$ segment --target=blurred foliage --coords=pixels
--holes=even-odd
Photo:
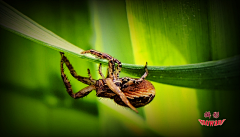
[[[60,77],[60,57],[59,52],[18,36],[0,27],[1,45],[1,70],[2,74],[1,83],[1,128],[1,133],[7,135],[32,136],[36,135],[45,136],[130,136],[153,136],[157,135],[172,136],[221,135],[238,134],[239,125],[234,121],[239,121],[235,105],[239,103],[237,92],[228,90],[202,90],[172,86],[153,82],[157,91],[155,99],[147,106],[139,109],[140,114],[136,114],[130,110],[117,105],[108,99],[97,99],[94,92],[84,98],[75,100],[68,96]],[[143,64],[147,61],[150,66],[175,66],[227,58],[239,54],[239,11],[239,5],[234,1],[131,1],[29,1],[16,1],[6,0],[5,2],[12,6],[41,25],[55,33],[67,41],[85,50],[91,48],[110,54],[124,63],[135,64]],[[87,76],[87,68],[89,68],[94,78],[100,78],[97,74],[97,65],[67,54],[69,59],[78,73],[83,76]],[[220,119],[227,119],[222,127],[202,127],[197,119],[204,119],[203,115],[204,111],[220,111]],[[75,92],[85,87],[85,85],[70,77],[70,73],[66,71]],[[119,76],[127,76],[124,72]]]

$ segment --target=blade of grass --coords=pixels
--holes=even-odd
[[[238,80],[240,77],[240,55],[238,55],[233,57],[215,61],[211,61],[200,63],[184,65],[180,65],[164,67],[156,66],[148,66],[149,74],[147,78],[148,79],[157,82],[167,84],[186,87],[204,89],[214,89],[227,90],[225,89],[234,90],[238,90],[239,88],[238,84]],[[124,66],[124,71],[129,73],[133,75],[140,76],[144,73],[144,66],[130,65],[131,64]]]
[[[81,49],[74,45],[68,42],[55,34],[42,26],[26,16],[6,3],[2,1],[0,1],[0,11],[1,19],[0,23],[2,27],[10,31],[28,39],[38,43],[49,47],[59,51],[67,52],[73,54],[77,55],[76,54],[80,57],[87,56],[85,55],[81,55],[80,52],[84,50],[82,49]]]
[[[239,88],[236,83],[240,77],[239,66],[240,61],[239,60],[240,56],[236,56],[228,59],[226,59],[201,63],[185,65],[177,66],[149,66],[149,75],[147,79],[157,82],[179,86],[194,88],[207,89],[229,89],[238,90]],[[107,60],[101,60],[90,55],[81,55],[80,52],[84,50],[81,49],[58,36],[52,32],[43,27],[4,2],[0,0],[0,14],[1,18],[0,23],[1,27],[28,39],[56,50],[66,52],[88,60],[93,62],[102,63],[105,65],[107,64]],[[143,66],[128,64],[123,63],[123,71],[136,76],[140,76],[144,73]]]

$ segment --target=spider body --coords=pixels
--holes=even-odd
[[[127,86],[124,85],[124,80],[126,79],[130,79],[132,78],[125,77],[124,79],[122,78],[117,81],[113,82],[125,95],[131,104],[136,108],[144,106],[147,104],[151,102],[155,95],[155,90],[153,86],[149,81],[145,80],[144,80],[139,83],[134,84]],[[96,90],[96,91],[98,97],[103,97],[113,99],[119,105],[128,107],[121,99],[121,98],[110,89],[106,83],[105,85],[102,79],[101,79],[97,81]]]
[[[147,63],[145,66],[145,72],[143,76],[139,79],[135,79],[127,77],[119,78],[119,74],[121,70],[122,65],[120,61],[110,56],[110,55],[93,50],[88,50],[81,53],[83,54],[90,53],[102,59],[106,59],[109,61],[108,66],[108,73],[106,79],[101,71],[101,63],[98,70],[100,75],[101,75],[102,79],[96,80],[92,79],[89,68],[88,73],[89,77],[85,77],[79,76],[73,68],[69,61],[64,55],[64,53],[60,52],[61,56],[61,75],[66,88],[69,95],[74,98],[81,98],[89,94],[92,90],[96,90],[96,95],[99,97],[109,98],[114,100],[118,104],[122,106],[128,107],[137,112],[136,108],[144,106],[152,101],[155,95],[155,89],[153,85],[148,81],[144,79],[148,76]],[[64,72],[63,63],[65,63],[69,70],[72,76],[82,82],[89,85],[83,89],[76,93],[73,93],[70,82]],[[116,63],[119,65],[115,66],[115,64]]]

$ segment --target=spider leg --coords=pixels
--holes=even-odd
[[[121,62],[120,61],[105,53],[102,53],[95,50],[89,49],[91,50],[84,51],[80,53],[83,54],[89,53],[94,55],[101,59],[107,59],[109,62],[109,68],[111,68],[107,70],[109,70],[108,73],[109,77],[115,79],[119,77],[119,74],[121,70],[122,66]],[[116,68],[115,69],[115,63],[117,63],[118,64]],[[115,70],[116,69],[116,72]]]
[[[109,60],[108,67],[108,77],[114,80],[116,79],[115,70],[115,64],[113,60]]]
[[[62,58],[61,63],[61,76],[65,86],[69,95],[73,98],[78,99],[76,98],[81,98],[87,95],[93,90],[95,89],[95,86],[93,85],[89,85],[91,86],[85,87],[85,88],[81,90],[76,93],[73,93],[73,91],[70,83],[67,77],[64,72],[63,65],[64,62]],[[92,80],[91,76],[90,71],[88,71],[89,73],[89,80]],[[60,54],[63,55],[63,53]]]
[[[126,105],[133,110],[138,113],[137,109],[133,106],[132,105],[126,97],[124,93],[120,90],[118,86],[116,86],[112,80],[113,79],[107,78],[106,77],[106,82],[108,86],[113,92],[117,94]]]
[[[93,83],[97,82],[95,81],[97,80],[92,79],[92,77],[89,69],[87,69],[88,71],[89,80]]]
[[[91,50],[84,51],[80,53],[83,54],[89,53],[94,55],[101,59],[103,59],[112,60],[113,58],[113,57],[105,53],[102,53],[95,50],[89,49]]]
[[[61,72],[64,73],[63,64],[64,63],[65,63],[69,70],[72,76],[81,82],[82,82],[89,85],[95,85],[96,81],[97,80],[92,79],[89,69],[88,72],[89,78],[80,76],[77,74],[73,67],[70,63],[68,59],[65,57],[63,52],[60,52],[61,56]]]
[[[119,74],[121,71],[122,65],[120,61],[116,59],[115,58],[115,62],[118,64],[117,67],[116,72],[115,73],[117,78],[119,78]]]
[[[64,75],[63,71],[61,75],[63,80],[68,93],[71,97],[75,99],[84,97],[84,96],[88,95],[91,91],[95,89],[95,86],[93,85],[88,86],[84,88],[76,93],[73,93],[73,91],[70,83],[65,74]]]
[[[102,79],[105,80],[105,78],[103,74],[102,75],[101,64],[100,62],[98,70],[100,75],[101,75]]]
[[[142,77],[134,81],[136,81],[136,83],[142,82],[141,81],[143,80],[147,77],[148,73],[147,65],[147,61],[144,68],[145,70],[145,72],[142,76]]]
[[[146,63],[145,67],[144,70],[145,68],[145,73],[141,76],[142,77],[138,79],[134,79],[126,77],[121,78],[124,84],[123,83],[122,87],[126,87],[133,84],[139,83],[144,80],[147,76],[148,75],[147,62]]]

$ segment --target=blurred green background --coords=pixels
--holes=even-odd
[[[1,42],[0,40],[1,80],[0,96],[1,104],[1,135],[34,136],[122,136],[195,136],[218,135],[239,135],[238,113],[239,95],[238,91],[192,89],[174,86],[153,82],[156,89],[156,97],[149,105],[138,109],[140,113],[136,114],[131,110],[114,104],[110,99],[97,99],[94,91],[82,99],[74,100],[68,95],[60,76],[60,56],[59,52],[21,37],[0,27]],[[162,66],[181,65],[221,59],[240,54],[239,47],[239,4],[235,1],[198,1],[194,0],[168,1],[71,1],[20,1],[6,0],[7,3],[46,28],[73,44],[85,50],[90,49],[95,49],[110,54],[124,63],[144,65],[147,60],[149,66]],[[91,70],[94,79],[98,79],[97,64],[66,54],[78,73],[83,76],[87,76],[87,67]],[[203,114],[207,111],[214,112],[216,111],[220,113],[219,119],[227,119],[222,126],[214,127],[201,126],[197,119],[206,119]],[[70,73],[66,71],[75,92],[87,86],[70,77]],[[122,72],[120,76],[130,76]]]

